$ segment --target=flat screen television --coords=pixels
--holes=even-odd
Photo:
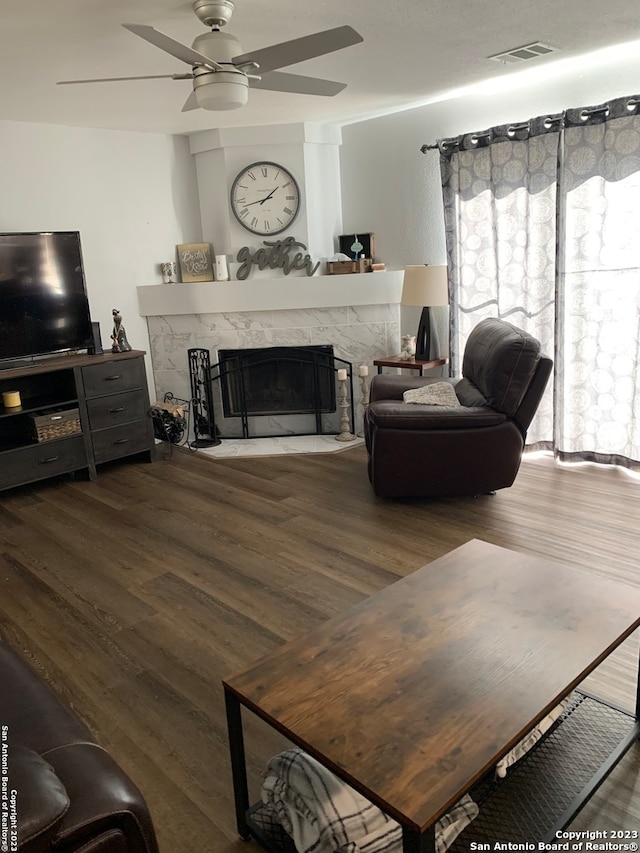
[[[0,369],[33,358],[71,351],[89,349],[92,345],[92,327],[86,289],[79,231],[61,232],[0,233]]]

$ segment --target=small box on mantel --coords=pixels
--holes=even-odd
[[[363,273],[372,271],[372,260],[367,258],[356,261],[326,261],[326,271],[327,275],[338,274]]]

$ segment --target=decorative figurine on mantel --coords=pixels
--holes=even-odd
[[[171,262],[161,262],[161,268],[165,283],[176,283],[177,268],[176,263],[171,261]]]
[[[113,331],[111,338],[113,342],[112,347],[112,352],[114,353],[131,351],[132,348],[127,339],[125,329],[122,323],[122,316],[118,309],[114,308],[112,311],[114,322]]]

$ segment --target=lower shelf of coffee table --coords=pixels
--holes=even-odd
[[[572,702],[558,722],[524,759],[512,768],[505,779],[500,781],[486,777],[475,785],[471,793],[481,812],[449,849],[454,853],[468,853],[470,841],[495,841],[505,839],[515,842],[551,840],[557,829],[566,827],[637,737],[640,729],[633,716],[610,706],[594,697],[575,691],[572,695]]]
[[[497,841],[526,842],[550,840],[557,830],[568,825],[590,796],[640,734],[640,726],[633,716],[581,691],[573,691],[571,703],[559,720],[525,758],[509,770],[506,779],[496,781],[492,772],[479,781],[469,792],[480,808],[480,813],[449,849],[453,853],[468,853],[471,842],[492,844]],[[295,853],[296,849],[292,840],[262,804],[258,803],[249,810],[247,817],[252,836],[266,849],[275,853]]]

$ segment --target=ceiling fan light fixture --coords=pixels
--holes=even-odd
[[[194,81],[194,94],[199,107],[206,110],[219,111],[236,109],[245,105],[248,100],[248,79],[242,74],[235,72],[214,72],[197,75]]]
[[[242,52],[242,48],[237,38],[229,32],[211,31],[198,35],[194,40],[192,44],[192,49],[218,63],[232,63],[233,58]]]

